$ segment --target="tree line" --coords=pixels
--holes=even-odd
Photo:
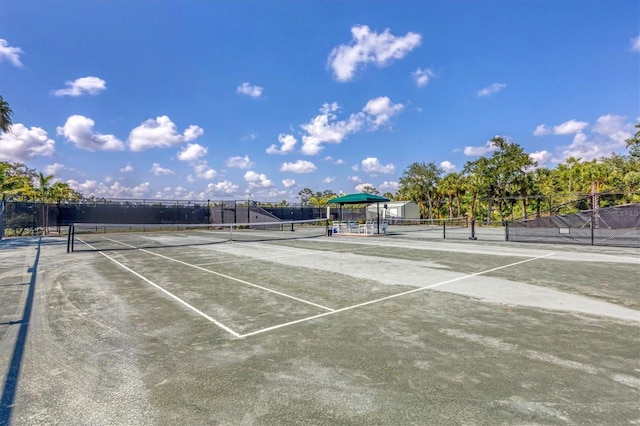
[[[461,172],[446,172],[434,162],[414,162],[404,170],[396,193],[388,192],[382,195],[394,201],[412,201],[419,206],[422,218],[472,217],[485,219],[489,224],[493,219],[503,221],[509,216],[519,218],[577,211],[636,202],[640,202],[640,123],[635,125],[637,130],[634,136],[625,141],[630,155],[612,154],[596,160],[583,161],[579,158],[571,157],[554,168],[540,167],[520,145],[496,136],[490,141],[496,149],[490,156],[484,156],[466,163]],[[301,203],[322,207],[337,195],[331,191],[315,192],[306,188],[297,193]],[[364,192],[379,194],[378,190],[372,187],[365,187]]]

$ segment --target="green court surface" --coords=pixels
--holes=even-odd
[[[497,235],[476,240],[434,238],[432,233],[411,233],[369,237],[321,236],[245,242],[209,241],[206,232],[195,236],[176,234],[139,235],[114,233],[95,251],[66,252],[66,241],[52,237],[0,240],[0,378],[3,385],[0,424],[132,424],[312,425],[537,424],[640,424],[640,254],[637,249],[603,247],[506,243]]]

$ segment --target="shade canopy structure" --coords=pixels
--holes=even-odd
[[[362,193],[357,193],[353,194],[349,194],[329,200],[329,204],[366,204],[384,202],[389,202],[390,199],[380,196],[374,194]]]
[[[379,203],[384,202],[389,202],[390,199],[378,195],[366,193],[355,193],[346,195],[329,200],[329,204],[340,204],[340,215],[342,219],[342,206],[345,204],[371,204],[375,203],[379,205]],[[377,233],[380,234],[380,229],[379,206],[377,209],[378,213],[377,224]],[[329,214],[329,207],[328,209],[328,216]]]

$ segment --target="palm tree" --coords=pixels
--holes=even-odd
[[[38,172],[36,179],[38,186],[36,190],[41,202],[43,207],[43,212],[44,230],[45,236],[48,232],[48,223],[49,203],[51,196],[51,189],[50,182],[54,177],[53,175],[45,176],[42,172]]]
[[[601,193],[606,187],[608,183],[612,181],[615,173],[615,170],[608,164],[604,162],[594,160],[584,164],[583,176],[584,182],[589,184],[589,196],[591,203],[591,207],[593,211],[593,215],[595,219],[594,226],[599,226],[599,214]]]
[[[448,200],[448,204],[449,218],[453,218],[453,211],[454,197],[457,192],[457,186],[454,181],[456,178],[457,173],[450,173],[445,175],[443,179],[439,182],[438,188],[442,195],[446,196]]]
[[[10,108],[8,103],[7,103],[0,94],[0,130],[4,133],[9,133],[12,125],[12,120],[11,115],[12,117],[13,112]]]

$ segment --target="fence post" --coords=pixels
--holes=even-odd
[[[505,222],[505,241],[509,241],[509,221]]]
[[[446,239],[446,222],[443,221],[443,239]]]
[[[471,236],[468,238],[471,240],[477,240],[476,236],[475,235],[475,217],[472,217],[471,222]]]

